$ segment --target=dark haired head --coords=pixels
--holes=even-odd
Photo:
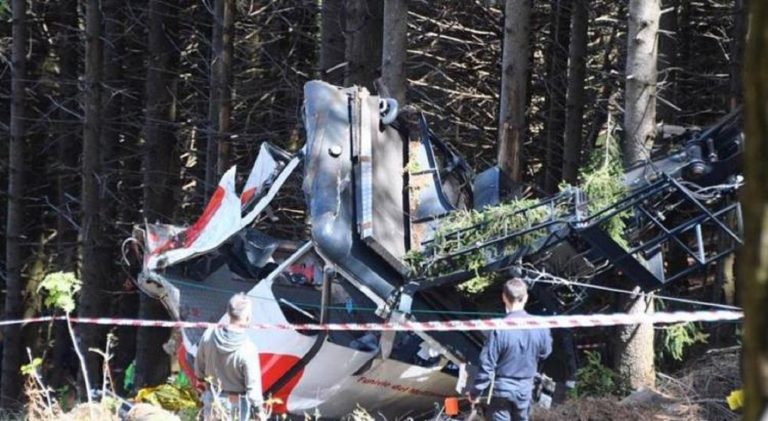
[[[510,305],[511,304],[521,302],[526,302],[528,294],[527,289],[527,284],[521,279],[516,277],[511,279],[510,279],[504,284],[503,291],[503,295]]]

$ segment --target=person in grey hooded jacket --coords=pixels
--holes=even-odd
[[[208,381],[217,388],[220,408],[226,414],[214,414],[214,395],[210,387],[206,389],[203,398],[205,420],[218,419],[223,415],[233,420],[249,420],[251,406],[258,411],[263,403],[261,380],[261,372],[258,349],[247,337],[247,330],[251,321],[252,306],[250,301],[242,292],[230,298],[227,312],[229,319],[228,325],[224,327],[207,328],[199,343],[195,360],[195,373],[198,379]]]

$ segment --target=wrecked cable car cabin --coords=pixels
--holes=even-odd
[[[643,290],[654,290],[702,269],[732,252],[741,242],[741,210],[734,194],[741,183],[739,172],[743,141],[736,113],[707,129],[682,134],[682,146],[625,173],[626,194],[601,210],[590,209],[587,194],[574,186],[555,195],[509,211],[501,217],[525,221],[489,231],[482,221],[447,230],[445,220],[463,209],[489,210],[500,203],[499,172],[495,167],[475,176],[460,155],[432,134],[422,114],[358,87],[341,88],[313,80],[304,87],[305,146],[292,155],[264,142],[241,193],[237,193],[235,168],[225,173],[201,217],[189,227],[148,224],[135,234],[145,247],[139,284],[142,291],[160,300],[176,320],[220,322],[230,295],[243,291],[252,299],[254,324],[281,324],[451,320],[476,317],[473,306],[455,286],[482,273],[523,274],[531,271],[598,282],[610,270],[618,270]],[[253,330],[248,333],[260,351],[264,395],[280,398],[276,411],[298,414],[316,410],[325,417],[343,417],[359,406],[389,417],[425,414],[446,396],[455,395],[461,367],[475,361],[484,341],[479,331],[402,332]],[[281,240],[253,228],[289,177],[299,177],[307,210],[308,238],[301,242]],[[189,374],[202,330],[184,328],[178,354],[180,364]],[[538,295],[546,296],[562,310],[583,294],[562,294],[563,284],[536,285]],[[620,214],[626,221],[624,244],[605,231],[606,222]],[[667,265],[669,253],[685,257],[685,265]]]

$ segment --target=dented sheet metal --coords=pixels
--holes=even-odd
[[[236,167],[232,167],[225,173],[201,216],[193,225],[185,229],[159,225],[151,225],[147,227],[148,249],[145,258],[145,268],[151,270],[173,265],[210,251],[218,247],[233,235],[252,223],[274,198],[279,190],[301,161],[301,156],[293,156],[278,174],[280,166],[270,153],[268,146],[264,143],[247,180],[241,195],[237,194],[235,186]],[[256,202],[252,209],[248,210],[250,203]],[[247,210],[246,215],[242,214],[243,210]]]

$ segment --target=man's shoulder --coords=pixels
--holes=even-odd
[[[258,353],[258,347],[250,340],[245,340],[243,344],[242,349],[244,352],[251,353]]]
[[[254,343],[249,340],[245,340],[242,344],[237,351],[236,356],[242,361],[247,364],[250,364],[258,362],[258,356],[259,354],[258,349]]]
[[[202,343],[209,342],[211,339],[216,328],[214,327],[207,327],[200,338],[199,342]]]

